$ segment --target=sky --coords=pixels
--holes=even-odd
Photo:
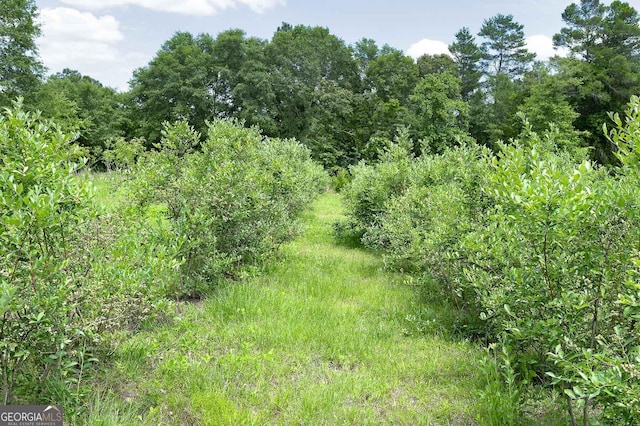
[[[249,35],[268,40],[283,22],[324,27],[350,45],[364,37],[374,39],[380,46],[388,44],[415,58],[425,53],[434,54],[447,52],[447,45],[453,41],[455,33],[463,27],[467,27],[476,35],[485,20],[499,13],[513,15],[515,20],[523,25],[529,48],[542,60],[554,55],[551,39],[563,26],[561,13],[573,0],[333,0],[42,0],[35,0],[39,9],[42,34],[38,41],[40,57],[51,74],[66,68],[74,69],[120,91],[126,91],[134,70],[148,64],[165,41],[178,31],[187,31],[194,34],[207,33],[215,37],[219,32],[238,27]],[[635,9],[640,9],[640,0],[627,0]]]

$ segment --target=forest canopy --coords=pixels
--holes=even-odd
[[[326,28],[283,23],[269,40],[248,36],[242,29],[231,29],[215,35],[178,32],[164,42],[150,62],[133,73],[128,91],[120,93],[77,71],[66,69],[44,78],[44,68],[38,58],[35,38],[41,33],[36,20],[38,12],[33,0],[7,0],[0,5],[1,38],[0,55],[1,106],[8,106],[18,96],[24,97],[26,106],[58,121],[62,127],[79,133],[78,142],[89,150],[94,165],[104,167],[102,155],[118,137],[144,139],[147,148],[160,140],[163,121],[187,120],[198,131],[206,130],[206,122],[219,118],[236,118],[248,126],[258,126],[267,137],[296,138],[312,150],[313,156],[332,172],[364,160],[377,161],[380,151],[404,128],[408,129],[416,155],[423,151],[437,152],[469,139],[495,149],[497,141],[508,141],[521,133],[524,125],[518,113],[524,114],[536,131],[546,130],[551,122],[562,131],[567,144],[589,148],[591,157],[603,165],[615,162],[614,149],[600,130],[609,112],[621,112],[631,96],[640,91],[640,15],[630,4],[614,0],[609,6],[600,1],[582,0],[567,7],[562,15],[564,25],[553,38],[554,46],[565,49],[569,54],[542,61],[526,48],[524,28],[512,15],[499,14],[484,19],[476,35],[465,26],[456,33],[447,55],[424,55],[415,60],[402,51],[365,37],[350,46]]]

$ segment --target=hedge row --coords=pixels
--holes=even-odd
[[[337,226],[340,233],[356,235],[366,245],[383,251],[388,266],[412,272],[426,283],[434,283],[461,312],[457,325],[472,335],[502,346],[501,356],[519,385],[533,383],[550,387],[566,400],[568,417],[575,423],[595,417],[608,424],[640,424],[640,339],[637,324],[640,319],[640,101],[633,98],[626,119],[612,116],[616,128],[606,133],[618,147],[619,167],[603,168],[590,163],[579,149],[570,152],[559,147],[560,134],[552,129],[542,137],[528,129],[518,140],[500,144],[497,154],[473,145],[456,147],[440,155],[425,155],[413,159],[403,137],[387,150],[380,164],[353,167],[353,182],[344,190],[350,220]]]
[[[259,265],[298,229],[295,218],[326,185],[328,179],[321,167],[311,161],[309,151],[296,142],[265,138],[255,129],[244,129],[236,123],[221,121],[212,123],[205,138],[193,132],[184,122],[166,126],[162,144],[155,151],[127,157],[126,199],[115,209],[104,210],[94,197],[90,178],[78,173],[85,165],[71,135],[62,134],[54,124],[40,119],[38,115],[23,112],[19,103],[14,110],[6,110],[0,118],[0,386],[2,405],[39,402],[63,404],[70,412],[80,410],[87,391],[84,384],[90,371],[109,350],[119,332],[132,330],[145,320],[170,309],[168,297],[195,296],[212,290],[216,284],[246,268]],[[132,151],[123,141],[115,146]]]

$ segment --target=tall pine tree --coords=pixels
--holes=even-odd
[[[458,76],[461,81],[461,94],[464,100],[468,100],[473,92],[479,88],[480,79],[482,75],[480,68],[480,60],[485,56],[482,50],[477,44],[474,37],[470,32],[468,28],[464,27],[455,34],[455,42],[448,47],[456,62],[458,70]]]
[[[579,4],[572,4],[566,8],[562,15],[565,26],[554,38],[554,46],[569,49],[569,57],[559,60],[561,77],[567,81],[567,97],[572,105],[580,115],[575,124],[578,129],[590,133],[589,143],[593,146],[595,158],[604,164],[614,161],[613,147],[602,133],[602,124],[608,122],[608,112],[621,112],[632,95],[637,94],[640,90],[640,14],[626,2],[614,1],[608,6],[597,0],[581,0]]]
[[[526,46],[526,42],[522,25],[514,21],[512,15],[505,15],[499,14],[485,21],[484,22],[478,35],[485,38],[482,47],[485,53],[482,63],[486,73],[494,75],[504,74],[513,79],[521,77],[530,67],[536,55],[527,50]]]

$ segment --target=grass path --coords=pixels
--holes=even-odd
[[[282,259],[274,264],[262,276],[223,286],[210,299],[184,309],[180,317],[170,323],[136,335],[118,348],[108,385],[95,402],[87,424],[165,424],[188,425],[244,424],[320,425],[361,424],[474,424],[473,406],[480,382],[476,349],[467,343],[417,332],[415,296],[401,275],[383,272],[381,258],[364,250],[339,246],[333,241],[331,224],[341,216],[340,197],[326,193],[305,216],[306,234],[282,248]]]

